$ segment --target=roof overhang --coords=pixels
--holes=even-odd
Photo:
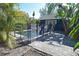
[[[42,16],[38,19],[41,20],[49,20],[58,19],[54,17],[56,16],[50,15],[46,15]]]

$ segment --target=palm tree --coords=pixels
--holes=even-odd
[[[20,25],[19,32],[23,33],[22,32],[25,26],[26,27],[25,25],[28,23],[27,21],[29,17],[28,14],[22,11],[18,10],[18,4],[10,3],[3,3],[5,4],[1,3],[0,6],[0,26],[1,24],[0,29],[0,42],[4,42],[2,43],[5,44],[7,47],[12,48],[16,47],[16,42],[15,38],[11,35],[10,36],[10,32],[14,31],[15,33],[16,29],[16,24],[18,24],[18,23],[23,25],[21,27]]]
[[[15,16],[14,11],[15,11],[14,6],[17,4],[12,4],[6,3],[4,4],[0,4],[1,10],[2,8],[2,13],[4,17],[3,16],[0,20],[1,27],[0,28],[1,29],[0,32],[0,33],[4,33],[5,37],[2,35],[1,34],[2,38],[2,41],[10,48],[16,47],[15,46],[16,43],[14,37],[10,35],[10,32],[13,30],[14,26],[14,14]],[[0,13],[0,15],[1,15],[1,14]]]
[[[66,9],[64,9],[65,14],[64,12],[65,16],[65,18],[69,19],[68,20],[68,23],[66,27],[67,30],[69,30],[71,31],[67,33],[69,33],[69,37],[73,38],[72,39],[72,40],[76,40],[77,41],[79,37],[79,4],[77,3],[78,4],[72,3],[68,3]],[[76,43],[75,47],[74,45],[74,50],[76,50],[79,46],[79,41],[78,43]],[[59,14],[63,14],[64,13],[59,13]],[[62,12],[62,10],[60,11]],[[63,17],[63,16],[62,15],[62,17]]]
[[[69,34],[70,37],[71,35],[73,40],[78,40],[79,38],[79,4],[77,4],[79,3],[75,4],[74,8],[75,6],[75,8],[74,12],[72,13],[74,13],[71,19],[70,26],[70,28],[72,28]],[[78,47],[79,49],[79,40],[74,47],[74,52]]]
[[[34,20],[35,12],[34,10],[32,15],[33,17]]]
[[[67,30],[66,25],[64,21],[66,20],[66,17],[67,13],[66,15],[67,11],[67,7],[62,5],[61,3],[59,6],[58,4],[58,13],[57,17],[58,15],[61,19],[62,20],[65,32],[66,34]]]

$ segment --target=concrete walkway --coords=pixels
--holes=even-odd
[[[47,43],[39,41],[35,41],[30,44],[28,45],[38,50],[48,54],[50,55],[57,56],[76,56],[75,52],[73,52],[73,48],[68,46],[62,45],[59,46],[47,44]]]

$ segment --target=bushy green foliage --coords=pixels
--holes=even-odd
[[[26,20],[28,16],[25,12],[21,11],[19,11],[17,5],[18,7],[18,4],[12,3],[0,3],[0,42],[7,46],[7,47],[11,48],[15,48],[16,46],[16,39],[15,41],[16,38],[9,34],[11,33],[9,32],[16,31],[15,27],[16,29],[16,25],[14,24],[20,23],[24,25],[26,24]],[[23,27],[22,25],[21,27]],[[20,30],[20,29],[19,28],[19,30]]]
[[[40,14],[42,14],[42,15],[49,15],[52,12],[53,13],[55,9],[57,11],[56,17],[61,18],[63,22],[64,27],[67,34],[67,35],[69,35],[69,37],[71,37],[72,38],[72,40],[78,40],[79,39],[79,3],[66,3],[66,4],[63,4],[63,3],[48,3],[46,4],[46,7],[39,11],[41,11]],[[79,42],[74,46],[74,50],[76,50],[79,47]],[[66,25],[64,21],[67,20],[67,24]],[[52,10],[53,10],[53,11]],[[54,15],[54,14],[53,14]]]

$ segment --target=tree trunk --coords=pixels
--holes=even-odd
[[[63,24],[65,33],[67,33],[67,30],[66,25],[64,21],[64,19],[62,19]]]
[[[15,29],[14,31],[14,38],[15,36]]]

